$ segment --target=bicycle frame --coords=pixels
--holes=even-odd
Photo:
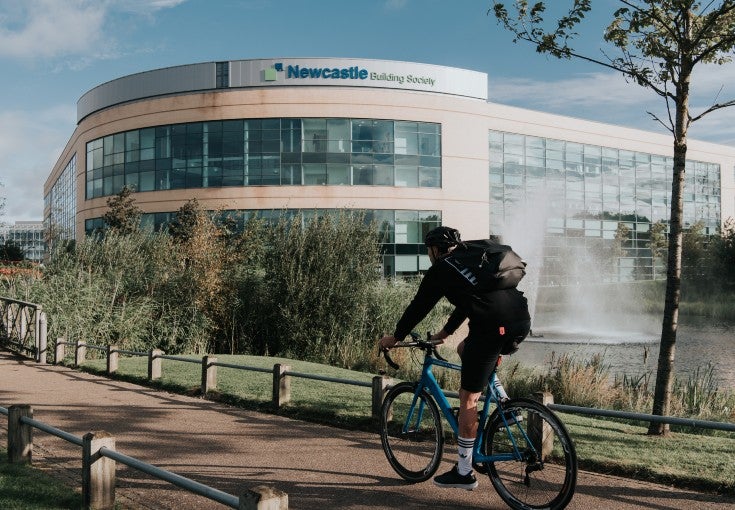
[[[420,422],[424,411],[423,405],[416,409],[416,405],[420,392],[424,389],[433,397],[445,418],[452,428],[455,434],[458,435],[458,421],[447,398],[438,383],[433,373],[433,367],[437,366],[454,370],[461,370],[461,365],[438,359],[427,353],[424,360],[422,371],[411,406],[411,410],[404,425],[404,432],[408,431],[413,420],[413,413],[418,412],[416,423]],[[486,456],[481,453],[481,442],[476,439],[473,451],[473,461],[477,463],[494,462],[514,460],[521,460],[521,454],[518,450],[516,440],[510,432],[510,427],[502,411],[500,415],[506,427],[506,431],[513,446],[513,453],[501,454]],[[487,384],[485,402],[479,415],[478,439],[482,433],[489,413],[490,401],[500,407],[498,396],[494,386],[496,375],[494,370]],[[522,435],[526,436],[526,432],[519,426],[518,428]]]

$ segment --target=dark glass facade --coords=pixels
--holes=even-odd
[[[126,184],[139,192],[163,190],[237,186],[302,186],[315,185],[441,187],[441,124],[390,120],[333,118],[272,118],[268,119],[239,119],[158,126],[113,134],[88,142],[86,146],[86,199],[116,195]]]
[[[44,206],[49,212],[44,227],[51,236],[66,239],[75,239],[76,197],[76,178],[77,159],[75,153],[69,161],[49,192],[44,196]]]
[[[534,215],[542,221],[544,266],[541,272],[540,285],[578,284],[580,269],[601,281],[622,281],[663,278],[663,261],[655,259],[651,250],[651,226],[658,222],[668,225],[671,194],[671,185],[673,161],[670,157],[506,132],[489,131],[490,168],[490,225],[493,232],[504,232],[516,217]],[[687,225],[702,222],[705,234],[715,234],[720,224],[720,165],[696,161],[687,161],[684,201],[684,220]],[[587,257],[587,266],[575,271],[569,266]]]

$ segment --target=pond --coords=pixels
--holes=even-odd
[[[541,313],[535,315],[533,337],[526,340],[517,354],[510,358],[526,365],[547,368],[552,355],[571,354],[581,361],[589,359],[596,354],[602,354],[612,376],[625,374],[635,377],[651,372],[651,386],[655,381],[655,376],[658,359],[661,325],[661,317],[607,316],[603,322],[596,318],[594,323],[576,323],[562,322],[553,316]],[[678,328],[675,355],[675,374],[679,380],[684,381],[698,369],[702,372],[711,363],[715,381],[721,389],[735,389],[735,324],[716,324],[699,321],[682,320]]]

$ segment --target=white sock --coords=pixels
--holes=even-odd
[[[502,400],[508,399],[509,397],[499,379],[496,377],[495,381],[494,386],[497,391],[500,398]]]
[[[458,437],[458,447],[459,459],[457,469],[458,473],[463,476],[469,474],[473,471],[472,466],[472,454],[475,440],[466,438]]]

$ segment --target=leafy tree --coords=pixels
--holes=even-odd
[[[0,248],[0,260],[11,261],[22,261],[25,259],[25,255],[21,246],[11,239],[7,239],[4,244]]]
[[[268,251],[264,261],[265,269],[265,284],[270,300],[262,306],[270,312],[267,352],[313,360],[324,359],[331,363],[343,363],[349,365],[356,362],[355,352],[364,353],[362,346],[378,333],[370,328],[376,319],[372,306],[374,285],[381,279],[379,253],[376,228],[354,212],[340,211],[304,221],[299,215],[291,220],[284,218],[270,230]]]
[[[133,189],[128,186],[124,186],[118,194],[112,197],[107,200],[107,205],[109,209],[103,216],[104,221],[110,230],[123,235],[130,234],[139,230],[142,211],[138,208],[132,195]]]
[[[203,212],[196,198],[186,202],[177,212],[174,221],[169,225],[168,229],[169,233],[174,241],[182,243],[189,241],[192,237]]]
[[[650,247],[653,259],[654,273],[654,280],[656,276],[655,269],[661,261],[665,263],[665,256],[668,250],[668,241],[666,235],[667,226],[663,221],[659,220],[651,225],[650,230]]]
[[[735,290],[735,219],[730,217],[725,221],[717,247],[716,258],[721,264],[721,269],[720,273],[722,277],[722,281],[726,289]]]
[[[695,223],[688,228],[684,230],[682,238],[682,272],[684,280],[693,282],[705,280],[709,282],[709,278],[710,272],[706,269],[710,264],[708,249],[708,238],[704,233],[704,225],[701,221]]]
[[[511,1],[514,16],[510,14],[504,2],[493,1],[492,11],[499,22],[515,36],[514,41],[524,41],[535,45],[536,51],[562,59],[578,58],[619,72],[632,81],[651,90],[664,99],[669,114],[667,120],[647,112],[672,133],[674,156],[666,292],[653,410],[654,415],[669,414],[673,382],[673,372],[681,286],[683,195],[688,130],[691,124],[712,112],[735,104],[735,100],[714,103],[696,116],[690,110],[689,103],[693,72],[698,65],[728,63],[735,44],[735,0],[618,0],[621,7],[615,11],[612,21],[605,31],[604,38],[617,52],[617,56],[610,56],[603,52],[600,58],[577,52],[571,45],[576,35],[575,31],[592,7],[592,0],[574,0],[566,15],[547,26],[545,18],[546,2],[540,1],[530,6],[527,0]],[[669,433],[668,424],[650,423],[649,434],[662,435]]]

